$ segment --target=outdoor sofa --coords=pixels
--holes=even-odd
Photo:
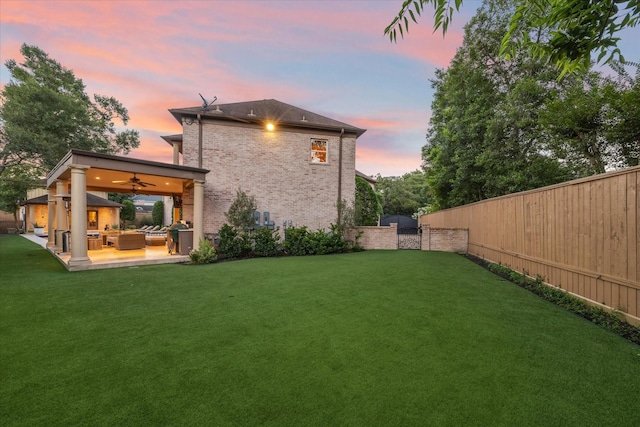
[[[130,233],[125,233],[127,232],[113,236],[107,236],[107,244],[112,244],[115,249],[120,250],[124,250],[141,249],[145,248],[146,241],[145,240],[145,234],[141,234],[136,232]]]

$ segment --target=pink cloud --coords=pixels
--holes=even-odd
[[[366,174],[374,176],[379,173],[383,176],[398,176],[415,170],[420,169],[422,161],[420,153],[413,154],[405,153],[399,153],[394,151],[377,148],[365,147],[358,147],[356,155],[356,169]]]
[[[431,20],[425,15],[419,25],[412,25],[408,36],[396,44],[391,44],[382,32],[397,12],[398,2],[372,2],[365,6],[358,2],[290,2],[242,2],[232,1],[158,2],[128,1],[125,8],[121,2],[95,1],[51,1],[44,2],[3,1],[0,18],[2,41],[0,57],[20,59],[19,50],[21,42],[37,45],[85,81],[88,94],[98,93],[113,96],[127,106],[131,119],[128,126],[141,132],[141,145],[132,155],[162,161],[171,161],[172,150],[158,135],[180,133],[181,127],[168,112],[169,108],[199,105],[199,92],[210,98],[216,95],[219,103],[275,98],[315,111],[319,102],[345,96],[345,88],[326,80],[296,79],[307,62],[313,63],[315,56],[324,55],[330,58],[342,54],[348,56],[366,54],[384,61],[400,57],[426,64],[445,66],[452,57],[461,35],[452,29],[443,43],[440,34],[431,34]],[[358,161],[371,161],[381,172],[385,161],[392,167],[419,164],[419,148],[416,152],[417,161],[408,155],[389,153],[374,155],[369,145],[380,144],[382,135],[394,141],[389,143],[399,149],[402,132],[425,133],[427,109],[416,112],[408,104],[406,110],[387,111],[390,107],[371,105],[370,111],[347,117],[343,121],[369,130],[359,142]],[[291,68],[267,72],[261,62],[293,64]],[[318,75],[333,70],[334,63],[319,63]],[[350,95],[355,103],[367,93],[365,88]],[[324,115],[342,120],[333,110]],[[354,72],[352,79],[358,83],[359,76]]]

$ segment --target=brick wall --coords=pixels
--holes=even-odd
[[[261,127],[250,125],[238,125],[203,122],[203,154],[202,167],[211,171],[207,176],[204,191],[204,232],[217,232],[226,221],[225,214],[236,196],[238,188],[256,199],[258,212],[269,212],[276,226],[282,226],[283,221],[291,221],[294,226],[306,226],[313,231],[322,228],[328,229],[337,219],[339,138],[338,134],[307,133],[300,131],[276,130],[270,133]],[[349,204],[353,203],[355,192],[355,137],[344,136],[343,144],[342,197]],[[198,167],[198,123],[183,126],[183,155],[184,165]],[[311,164],[310,138],[328,139],[328,164]],[[190,220],[192,215],[192,191],[184,193],[183,211],[185,219]]]
[[[422,245],[422,250],[441,251],[463,253],[467,253],[468,247],[468,229],[431,228],[427,226],[423,226]]]
[[[448,252],[467,253],[468,243],[468,229],[455,229],[431,228],[424,226],[422,234],[421,245],[421,250],[443,251]],[[368,227],[362,226],[347,231],[346,236],[347,239],[353,241],[357,232],[362,232],[359,242],[362,247],[369,250],[378,249],[394,250],[398,249],[397,224],[393,223],[388,226],[372,226]]]
[[[362,247],[368,250],[379,249],[396,250],[398,246],[397,228],[397,224],[393,223],[388,226],[363,226],[357,227],[353,230],[349,230],[346,234],[346,238],[353,241],[357,232],[362,232],[359,242]]]

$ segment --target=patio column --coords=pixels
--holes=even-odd
[[[62,251],[63,247],[62,238],[63,238],[62,233],[68,229],[66,202],[62,196],[67,193],[67,182],[59,179],[56,183],[56,223],[55,232],[56,234],[55,239],[57,251]]]
[[[71,173],[71,210],[72,214],[71,235],[71,257],[69,261],[69,267],[90,264],[91,262],[87,254],[87,216],[86,193],[86,171],[90,166],[73,164],[69,166]]]
[[[193,241],[194,249],[198,247],[200,239],[203,238],[203,228],[204,206],[204,181],[194,180],[194,194],[193,217]]]
[[[55,195],[56,193],[53,188],[48,188],[48,214],[47,229],[48,241],[46,246],[49,248],[55,246],[55,238],[56,216],[56,199]]]

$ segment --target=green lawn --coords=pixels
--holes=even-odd
[[[67,273],[49,253],[21,237],[0,237],[0,426],[142,425],[405,426],[441,425],[568,426],[640,426],[640,348],[548,303],[490,273],[459,255],[413,251],[377,251],[331,256],[261,259],[200,266],[172,265]]]

